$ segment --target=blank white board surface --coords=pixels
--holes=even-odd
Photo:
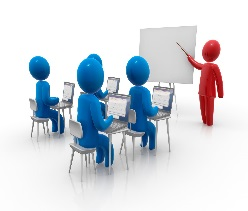
[[[194,59],[195,55],[196,35],[197,30],[197,26],[182,26],[178,27],[149,28],[140,30],[140,38],[139,55],[146,59],[149,65],[150,69],[150,75],[148,81],[151,82],[179,83],[184,84],[193,84],[193,66],[189,63],[186,55],[176,43],[177,41]]]

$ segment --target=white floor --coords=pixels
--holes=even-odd
[[[159,123],[157,156],[146,148],[141,150],[137,138],[135,149],[135,162],[132,161],[132,151],[131,138],[127,136],[127,143],[129,167],[127,172],[124,153],[118,155],[122,136],[118,135],[113,136],[113,141],[115,152],[115,157],[112,174],[108,175],[107,170],[102,164],[97,166],[97,174],[94,174],[93,165],[83,169],[83,182],[80,181],[80,156],[75,153],[71,174],[68,173],[71,151],[69,144],[72,140],[68,127],[68,112],[66,112],[66,129],[65,134],[58,138],[57,134],[52,134],[50,139],[44,136],[41,128],[39,141],[36,140],[36,127],[34,131],[34,138],[30,138],[31,120],[28,116],[32,114],[28,107],[28,101],[23,107],[23,112],[18,112],[19,118],[8,120],[8,109],[3,115],[3,119],[7,119],[4,127],[0,150],[0,161],[1,171],[0,178],[1,210],[126,210],[130,208],[138,210],[189,210],[247,210],[248,182],[247,162],[248,158],[247,125],[247,113],[244,102],[236,112],[231,112],[234,106],[228,97],[221,99],[216,98],[214,127],[209,127],[201,123],[197,92],[188,96],[183,95],[184,91],[191,91],[192,87],[197,91],[197,85],[187,86],[178,86],[177,99],[178,111],[174,101],[172,115],[170,122],[171,144],[171,153],[168,152],[168,147],[165,120]],[[77,112],[75,107],[73,113],[74,118]]]

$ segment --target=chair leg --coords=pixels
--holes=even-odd
[[[70,173],[71,168],[74,155],[74,150],[72,148],[71,162],[70,160],[69,173]]]
[[[46,123],[47,131],[47,133],[49,136],[50,137],[49,129],[48,124],[48,120]]]
[[[133,162],[134,160],[134,153],[135,141],[135,137],[132,137],[133,149]]]
[[[124,142],[123,138],[122,141],[121,146],[119,154],[121,154],[122,149]]]
[[[87,154],[85,154],[85,158],[86,166],[87,168]]]
[[[94,156],[94,151],[92,154],[92,158],[95,172],[96,174],[96,169]]]
[[[65,125],[65,120],[64,109],[62,109],[63,117],[64,123]]]
[[[125,132],[123,132],[123,134],[124,146],[126,159],[127,171],[129,169],[128,165],[127,152],[126,141]]]
[[[169,148],[169,152],[171,152],[170,147],[170,141],[169,128],[169,123],[168,118],[166,119],[167,127],[168,140]]]
[[[45,135],[45,131],[44,122],[42,122],[44,133]]]
[[[83,170],[83,154],[81,154],[81,181],[82,183]]]
[[[72,119],[71,108],[69,108],[70,119]]]
[[[39,130],[39,123],[37,121],[37,140],[38,142]]]
[[[88,155],[89,163],[90,165],[90,152]]]
[[[32,123],[31,136],[32,137],[33,130],[34,126],[34,120]]]

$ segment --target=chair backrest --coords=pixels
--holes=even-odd
[[[82,128],[81,123],[71,119],[70,118],[69,123],[70,134],[77,138],[82,138],[83,136],[83,132]]]
[[[131,109],[129,111],[128,122],[131,123],[135,124],[136,122],[136,114],[135,110]]]
[[[35,100],[30,98],[29,97],[30,107],[33,111],[37,111],[37,104]]]

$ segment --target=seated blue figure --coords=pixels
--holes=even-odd
[[[101,89],[101,88],[95,93],[94,94],[98,99],[102,99],[106,97],[108,95],[108,91],[107,89],[104,93]],[[102,67],[102,60],[99,55],[95,54],[91,54],[86,58],[92,58],[98,61],[101,65]],[[101,109],[103,117],[105,117],[105,104],[101,102],[100,101],[101,107]]]
[[[96,162],[101,163],[105,158],[105,166],[108,167],[109,165],[109,140],[107,136],[98,133],[98,131],[103,131],[107,129],[111,124],[113,120],[113,116],[109,116],[106,120],[104,120],[101,112],[101,108],[100,103],[98,99],[94,94],[99,90],[103,83],[104,79],[104,73],[102,67],[99,62],[92,58],[87,58],[81,62],[78,68],[77,73],[77,80],[80,87],[85,93],[81,95],[78,99],[78,108],[77,121],[81,123],[83,130],[83,138],[79,139],[79,145],[80,145],[86,148],[91,148],[96,147],[97,156],[96,157]],[[111,164],[113,164],[114,156],[113,144],[111,147]]]
[[[30,60],[29,65],[29,70],[31,75],[38,81],[36,84],[36,100],[38,109],[36,112],[36,116],[42,118],[49,118],[52,122],[52,132],[57,132],[58,130],[58,113],[57,111],[50,108],[50,106],[54,106],[55,105],[59,102],[59,98],[55,97],[50,97],[50,86],[48,82],[44,80],[47,79],[50,73],[50,68],[49,64],[45,58],[39,56],[35,56]],[[60,134],[64,133],[64,120],[61,114],[60,116]]]
[[[146,60],[139,56],[133,56],[128,62],[126,68],[126,74],[129,81],[135,86],[130,89],[129,94],[131,97],[131,103],[130,108],[136,111],[136,123],[131,125],[132,130],[140,132],[146,132],[142,137],[142,144],[141,146],[145,147],[148,142],[148,135],[149,137],[149,149],[152,150],[155,148],[155,138],[156,132],[154,124],[147,120],[147,117],[155,116],[158,111],[158,106],[152,107],[150,91],[148,89],[142,86],[142,85],[146,83],[149,77],[150,71],[149,66]]]

